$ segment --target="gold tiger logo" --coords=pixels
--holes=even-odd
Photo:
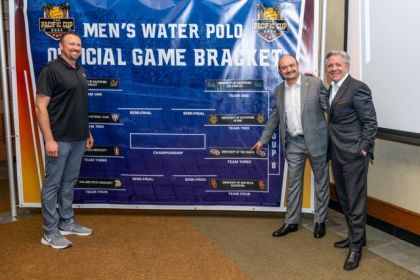
[[[277,19],[278,14],[276,10],[276,9],[272,8],[274,7],[270,7],[266,9],[263,14],[263,19],[268,20],[273,20]]]
[[[50,18],[57,19],[63,18],[64,14],[62,9],[59,7],[54,7],[49,10],[49,14]]]

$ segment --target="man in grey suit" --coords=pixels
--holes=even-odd
[[[303,179],[305,162],[309,158],[315,179],[315,221],[314,238],[322,238],[325,234],[325,223],[330,195],[327,159],[328,134],[324,111],[327,105],[327,92],[321,80],[317,78],[303,75],[299,73],[299,65],[295,57],[288,55],[284,55],[279,60],[278,64],[279,72],[285,81],[275,88],[275,103],[260,139],[252,148],[258,152],[262,150],[264,145],[270,141],[274,132],[279,128],[281,140],[282,154],[286,159],[288,164],[287,183],[287,211],[284,225],[273,233],[273,237],[280,237],[292,232],[297,231],[301,216]]]
[[[367,175],[369,158],[373,159],[374,140],[377,130],[377,123],[375,110],[372,100],[371,92],[368,86],[362,82],[352,78],[349,74],[350,57],[345,51],[331,51],[326,56],[326,63],[327,75],[332,81],[329,90],[328,114],[330,143],[329,150],[338,199],[346,219],[348,230],[348,238],[333,244],[338,248],[349,248],[349,252],[344,264],[344,270],[352,270],[358,267],[361,256],[362,248],[366,242],[366,232],[365,228],[366,218],[367,184]]]

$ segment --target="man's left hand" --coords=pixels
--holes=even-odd
[[[86,147],[87,149],[91,149],[93,145],[94,141],[94,140],[91,134],[90,134],[86,141]]]

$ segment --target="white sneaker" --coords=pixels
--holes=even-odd
[[[62,235],[68,235],[73,234],[81,236],[85,236],[90,235],[92,234],[93,230],[87,227],[83,226],[80,225],[76,223],[71,223],[73,224],[63,225],[59,225],[59,230]]]
[[[41,240],[42,245],[46,245],[50,246],[55,249],[63,249],[72,246],[72,245],[71,241],[70,241],[64,237],[58,232],[57,233],[49,234],[44,234]]]

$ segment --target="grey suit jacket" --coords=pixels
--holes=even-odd
[[[372,159],[373,158],[374,140],[377,130],[377,122],[375,109],[372,100],[371,92],[368,86],[360,81],[348,76],[344,81],[336,94],[332,102],[328,107],[329,132],[330,140],[330,157],[336,159],[342,164],[362,158],[362,149],[366,151]]]
[[[321,80],[310,76],[301,75],[301,117],[303,133],[308,150],[311,155],[315,157],[323,155],[327,153],[328,141],[328,130],[324,111],[327,105],[327,92]],[[261,136],[260,140],[263,144],[267,144],[278,127],[280,133],[282,149],[282,153],[284,156],[287,143],[286,136],[287,129],[286,125],[285,106],[285,82],[283,82],[275,88],[275,104]]]

